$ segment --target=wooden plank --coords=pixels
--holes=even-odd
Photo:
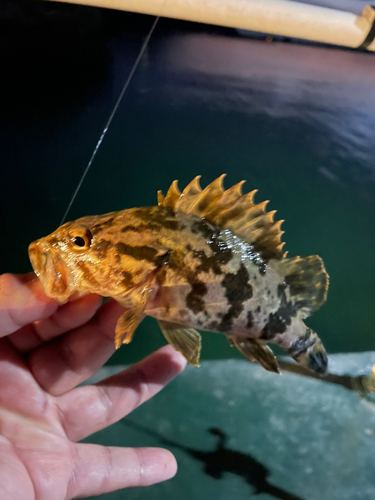
[[[367,50],[375,51],[375,41],[368,37],[373,25],[374,15],[374,9],[368,6],[363,10],[362,15],[358,16],[352,13],[285,0],[61,0],[67,2],[128,11],[203,23],[236,28],[330,44],[354,48],[359,47],[367,39]]]

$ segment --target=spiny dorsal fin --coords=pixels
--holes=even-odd
[[[254,205],[254,196],[257,191],[255,190],[243,195],[242,190],[243,181],[226,190],[223,189],[223,180],[226,174],[223,174],[202,190],[199,183],[200,176],[195,177],[181,193],[175,180],[164,197],[161,191],[158,192],[158,206],[174,208],[174,210],[204,218],[221,227],[229,229],[237,236],[253,246],[266,259],[286,257],[282,249],[281,237],[283,233],[280,228],[283,221],[274,222],[274,215],[276,211],[266,212],[267,201]]]
[[[304,258],[298,257],[281,260],[278,264],[279,271],[284,277],[285,282],[289,287],[290,293],[298,302],[304,318],[308,317],[314,312],[318,310],[326,300],[329,283],[329,277],[325,269],[322,259],[316,255]]]

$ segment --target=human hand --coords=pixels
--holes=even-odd
[[[67,500],[101,494],[122,488],[148,485],[174,477],[177,468],[175,459],[169,451],[156,448],[122,448],[76,443],[87,436],[116,422],[153,396],[182,371],[185,365],[184,358],[169,346],[164,347],[130,368],[95,385],[76,386],[86,380],[102,366],[114,352],[113,336],[115,324],[123,309],[111,299],[101,306],[101,297],[93,295],[87,296],[59,307],[55,301],[46,297],[38,279],[32,273],[25,275],[0,275],[0,498],[12,500]]]

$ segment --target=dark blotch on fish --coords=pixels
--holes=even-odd
[[[222,285],[225,289],[225,295],[231,307],[230,307],[228,311],[223,317],[219,326],[219,330],[224,332],[230,330],[233,325],[233,320],[240,315],[244,308],[243,303],[252,297],[253,293],[251,285],[248,283],[249,275],[243,263],[241,263],[240,267],[236,274],[228,273],[223,280]]]
[[[256,265],[259,271],[260,275],[264,275],[265,274],[267,269],[267,265],[260,254],[255,250],[254,246],[250,245],[249,244],[245,250],[245,251],[248,256],[254,265]],[[253,278],[256,279],[256,277]]]
[[[106,254],[108,249],[112,247],[112,245],[109,241],[102,239],[94,246],[94,251],[96,251],[98,253],[98,257],[101,259],[105,258]]]
[[[285,283],[281,283],[283,284],[279,284],[277,290],[277,295],[282,301],[285,295],[285,290],[287,286]]]
[[[288,354],[295,359],[304,353],[312,346],[317,342],[315,338],[311,339],[311,335],[312,331],[311,329],[307,328],[305,335],[299,337],[294,341],[292,345],[288,350]]]
[[[120,274],[123,278],[122,283],[127,289],[132,288],[136,286],[133,280],[132,274],[129,272],[125,271],[121,271]]]
[[[239,316],[243,310],[244,308],[243,304],[239,301],[236,301],[230,308],[227,313],[223,316],[220,324],[218,328],[220,332],[224,332],[228,331],[232,328],[233,324],[233,320]]]
[[[233,255],[232,250],[228,248],[228,247],[224,241],[223,241],[219,238],[213,238],[212,240],[208,241],[208,243],[211,247],[214,253],[214,258],[218,260],[221,264],[226,264],[232,259]]]
[[[87,267],[85,263],[81,261],[77,261],[76,266],[82,271],[84,279],[88,282],[95,287],[99,288],[99,284],[92,274],[90,270]]]
[[[291,323],[293,317],[295,317],[298,311],[298,306],[292,302],[288,302],[285,294],[286,284],[282,284],[278,286],[277,294],[280,300],[280,305],[279,309],[275,312],[269,314],[268,322],[267,322],[262,331],[261,338],[268,340],[273,338],[276,334],[280,334],[285,332],[287,328]]]
[[[280,260],[282,257],[282,255],[278,255],[274,250],[266,246],[261,243],[255,242],[253,245],[254,251],[260,255],[265,261],[269,261],[271,259],[276,259]]]
[[[134,232],[141,233],[149,229],[147,225],[143,224],[137,226],[131,225],[126,226],[121,229],[121,232],[125,233],[128,232]]]
[[[276,334],[280,333],[284,333],[286,331],[287,327],[290,323],[290,317],[285,318],[280,310],[275,313],[270,313],[267,324],[263,327],[261,338],[268,340],[273,338]]]
[[[254,317],[251,311],[249,311],[247,317],[247,322],[246,327],[250,329],[253,327],[254,323]]]
[[[191,284],[197,281],[196,276],[197,273],[192,271],[186,264],[184,260],[185,258],[185,253],[182,251],[176,249],[171,251],[168,257],[168,266],[182,275],[186,277],[190,284]]]
[[[156,280],[159,285],[162,285],[164,282],[166,278],[167,272],[167,268],[166,266],[162,266],[158,271],[156,275]]]
[[[251,298],[253,294],[252,287],[248,282],[249,278],[249,275],[247,270],[243,263],[241,263],[240,267],[236,274],[228,273],[222,281],[222,285],[225,289],[225,295],[230,304],[238,301],[243,302]]]
[[[193,289],[189,293],[186,298],[186,303],[187,307],[195,313],[201,312],[205,310],[205,303],[202,297],[208,292],[207,287],[204,283],[200,282],[196,282],[191,285]]]
[[[114,218],[112,217],[105,221],[93,226],[91,229],[92,234],[94,235],[102,230],[112,226],[114,221]]]
[[[151,262],[155,262],[155,258],[158,253],[157,249],[147,246],[131,246],[121,242],[116,244],[116,248],[119,253],[132,257],[138,260],[146,260]]]
[[[155,259],[155,263],[156,267],[159,267],[163,265],[168,263],[170,259],[171,251],[170,249],[163,254],[159,256]]]
[[[191,230],[194,234],[198,234],[198,233],[202,234],[205,239],[207,240],[212,239],[214,233],[218,231],[218,230],[213,224],[205,222],[202,218],[198,220],[194,221],[192,225]]]
[[[52,246],[54,246],[59,243],[59,240],[55,237],[50,237],[49,242]]]
[[[208,273],[211,269],[216,275],[222,275],[222,270],[218,261],[215,255],[208,257],[204,251],[205,250],[194,250],[190,244],[186,245],[186,249],[192,253],[194,258],[199,259],[201,263],[196,269],[199,272],[204,272]]]
[[[134,215],[140,219],[147,223],[147,227],[151,229],[159,230],[160,228],[164,228],[172,230],[179,230],[183,229],[183,228],[176,219],[176,215],[171,207],[143,207],[145,208],[140,208],[134,211]]]
[[[205,238],[207,242],[210,246],[214,254],[212,257],[206,257],[209,259],[216,260],[217,263],[226,264],[232,259],[233,255],[232,251],[223,240],[219,237],[220,233],[220,229],[212,224],[205,221],[201,219],[196,221],[192,225],[191,231],[196,234],[200,233]]]

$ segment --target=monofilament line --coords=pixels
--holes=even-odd
[[[119,96],[109,117],[88,163],[76,188],[65,212],[60,224],[61,225],[64,223],[82,185],[84,180],[87,175],[99,149],[109,128],[125,93],[140,62],[158,22],[160,18],[158,15],[155,19],[149,31],[131,70]]]

